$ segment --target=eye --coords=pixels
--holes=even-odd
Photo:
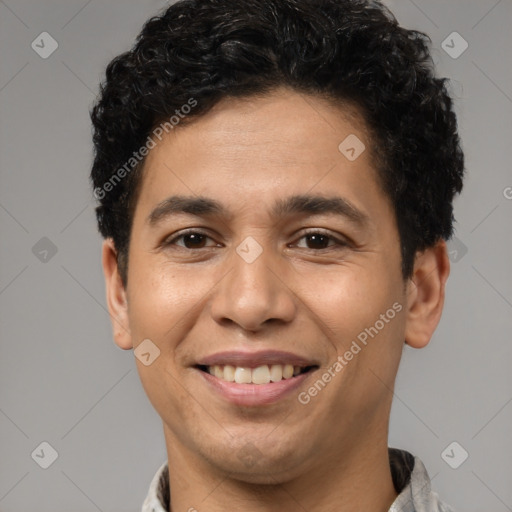
[[[330,234],[322,231],[316,230],[311,230],[304,234],[299,240],[305,239],[307,244],[314,246],[305,248],[307,249],[326,250],[336,246],[340,247],[344,247],[348,246],[348,243],[338,239],[334,237]],[[328,244],[332,241],[331,245]]]
[[[162,245],[165,247],[169,246],[174,245],[188,249],[199,249],[206,248],[205,243],[207,239],[211,239],[207,234],[200,231],[194,230],[190,230],[188,231],[182,232],[178,235],[172,238],[165,240]],[[177,242],[183,239],[183,244],[178,244]]]
[[[209,234],[193,229],[183,232],[171,238],[166,239],[162,244],[163,247],[176,246],[188,249],[200,249],[218,246],[218,244],[208,246],[206,243],[208,239],[212,240]],[[345,247],[349,245],[347,242],[339,239],[326,232],[315,230],[311,230],[302,235],[299,240],[305,239],[307,247],[301,247],[312,250],[327,250],[337,246],[340,247]]]

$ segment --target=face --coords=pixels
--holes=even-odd
[[[392,389],[406,333],[410,289],[401,274],[400,244],[392,205],[379,184],[370,153],[371,141],[356,112],[335,106],[320,99],[281,89],[263,98],[222,101],[210,113],[171,133],[147,156],[140,195],[134,216],[130,246],[127,289],[123,289],[108,260],[109,242],[104,245],[104,265],[111,277],[109,307],[117,319],[116,342],[123,348],[137,348],[146,339],[161,352],[148,366],[135,359],[147,395],[163,421],[168,449],[196,463],[255,483],[291,477],[348,455],[370,439],[385,443]],[[354,145],[358,138],[367,148],[358,156],[361,147]],[[339,146],[350,135],[352,144]]]

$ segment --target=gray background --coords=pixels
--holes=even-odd
[[[138,511],[154,472],[166,458],[161,422],[140,385],[132,352],[119,350],[112,340],[100,260],[101,239],[96,231],[92,194],[87,183],[92,154],[89,111],[108,60],[130,47],[143,22],[166,4],[156,0],[101,1],[97,0],[0,0],[0,223],[1,233],[0,274],[0,437],[0,512]],[[512,295],[510,223],[512,211],[512,178],[508,152],[512,135],[512,78],[510,69],[512,0],[451,1],[387,0],[402,25],[427,32],[431,36],[439,75],[451,77],[468,171],[464,194],[456,201],[457,239],[451,246],[453,263],[444,316],[431,344],[423,350],[405,349],[396,389],[391,421],[390,445],[405,448],[422,458],[441,497],[460,511],[512,511],[512,376],[511,367]],[[42,31],[50,33],[60,46],[51,56],[43,60],[30,46]],[[447,54],[441,44],[455,30],[470,44],[467,50],[456,59]],[[59,454],[49,469],[42,469],[31,455],[46,440]],[[447,39],[454,52],[461,48],[459,40]],[[443,458],[441,454],[454,440],[459,443]],[[456,470],[449,466],[461,463],[465,450],[470,455]]]

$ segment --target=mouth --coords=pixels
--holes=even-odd
[[[280,402],[292,396],[305,382],[319,367],[320,361],[308,359],[299,355],[283,351],[268,350],[255,352],[239,351],[228,351],[216,353],[198,360],[193,367],[209,391],[235,406],[253,407],[266,406]]]
[[[247,366],[221,365],[218,364],[214,365],[196,365],[197,369],[226,382],[238,384],[243,384],[264,385],[272,383],[277,383],[284,380],[292,379],[318,369],[318,365],[311,365],[305,366],[289,364],[265,364],[252,368]]]

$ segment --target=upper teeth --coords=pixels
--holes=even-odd
[[[273,365],[263,365],[253,369],[245,367],[237,367],[230,365],[216,365],[207,367],[208,372],[216,377],[229,382],[235,382],[241,384],[267,384],[271,382],[277,382],[283,379],[288,379],[300,373],[302,368],[299,366],[294,366],[290,364],[282,365],[277,364]]]

